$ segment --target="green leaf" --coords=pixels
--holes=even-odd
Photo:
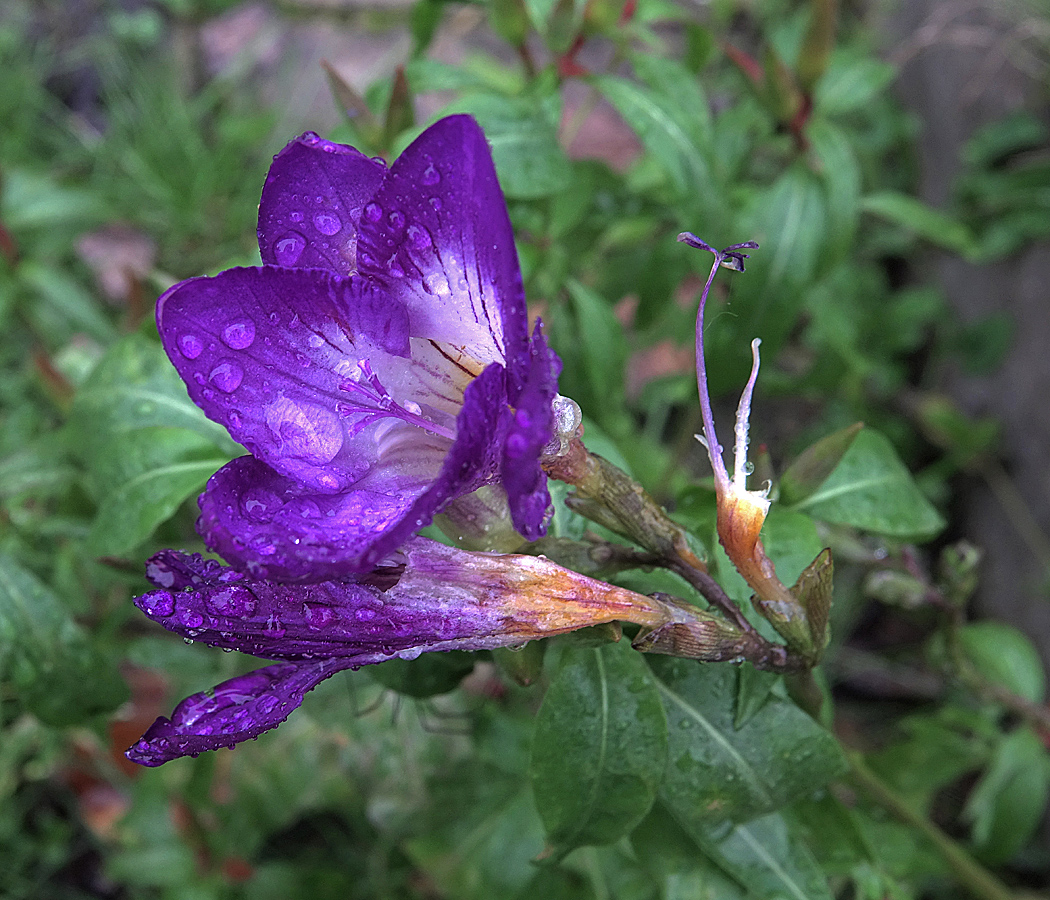
[[[189,398],[185,386],[159,346],[140,335],[130,335],[114,344],[100,361],[75,397],[70,423],[70,433],[74,447],[87,465],[90,482],[97,496],[102,496],[128,475],[121,458],[122,443],[135,430],[162,426],[187,430],[207,440],[226,461],[241,450],[220,425],[209,420]]]
[[[490,93],[479,93],[463,97],[445,109],[445,114],[468,113],[474,116],[485,131],[504,194],[509,198],[532,199],[552,195],[566,188],[571,180],[571,167],[558,141],[556,115],[536,98],[498,96]]]
[[[715,837],[712,831],[686,828],[708,856],[746,888],[751,900],[832,900],[832,894],[825,876],[801,836],[792,832],[784,818],[777,813],[735,827],[727,835]]]
[[[657,160],[666,173],[677,194],[684,198],[713,198],[714,190],[710,164],[706,156],[710,148],[712,129],[707,105],[694,76],[678,64],[666,60],[648,59],[638,55],[634,59],[636,69],[644,84],[615,76],[594,76],[593,83],[636,133],[648,152]]]
[[[184,501],[202,490],[208,478],[228,461],[228,456],[217,454],[214,445],[194,433],[178,429],[156,427],[133,431],[122,439],[118,465],[110,468],[123,470],[103,495],[87,541],[88,552],[98,556],[125,554],[146,540],[160,523],[170,518]]]
[[[608,431],[616,431],[622,409],[623,377],[627,356],[627,346],[622,327],[614,315],[612,305],[604,298],[579,282],[571,280],[567,283],[573,317],[573,332],[557,336],[556,346],[565,349],[563,360],[571,375],[585,382],[585,391],[573,395],[587,416],[593,417]],[[587,335],[587,340],[579,340],[579,335]]]
[[[807,797],[843,770],[844,761],[836,739],[786,698],[775,692],[737,727],[736,723],[737,677],[735,671],[726,666],[704,666],[685,660],[650,658],[650,664],[658,678],[658,686],[666,708],[669,734],[668,767],[660,792],[661,800],[691,834],[705,833],[708,828],[723,826],[726,821],[743,822],[774,811],[799,798]]]
[[[978,250],[974,237],[966,225],[952,217],[923,203],[914,197],[893,191],[885,191],[868,195],[862,201],[863,210],[908,230],[938,246],[966,256],[976,254]]]
[[[988,768],[968,799],[964,814],[973,824],[973,839],[982,858],[990,862],[1003,863],[1012,858],[1032,836],[1042,817],[1050,791],[1050,763],[1043,743],[1030,728],[1021,728],[999,742]]]
[[[415,660],[394,659],[369,667],[367,671],[371,678],[380,684],[402,695],[417,698],[426,698],[446,693],[455,689],[467,674],[473,670],[477,662],[476,654],[462,651],[451,651],[447,653],[427,654]]]
[[[839,51],[832,54],[829,66],[815,88],[814,109],[822,115],[837,115],[853,111],[868,105],[891,83],[896,73],[892,65],[869,56],[859,57],[848,52]]]
[[[779,482],[780,500],[787,505],[799,503],[814,493],[838,465],[860,431],[863,427],[863,423],[855,423],[813,443],[794,459],[784,472]]]
[[[793,507],[826,522],[852,526],[860,529],[903,539],[928,539],[944,528],[944,520],[920,491],[888,439],[878,432],[868,428],[860,432],[836,468],[817,491]]]
[[[78,724],[101,712],[113,709],[125,699],[126,689],[117,672],[115,661],[101,656],[91,645],[85,633],[74,622],[58,597],[34,575],[9,557],[0,555],[0,682],[26,709],[53,726]]]
[[[73,329],[82,330],[100,342],[109,343],[113,338],[115,329],[93,294],[59,268],[30,259],[18,267],[19,278],[38,296],[38,302],[30,306],[29,313],[42,329],[53,335],[56,340],[63,341],[69,338]]]
[[[1034,703],[1042,703],[1046,695],[1046,677],[1040,656],[1030,640],[1020,631],[1006,624],[997,622],[980,622],[966,625],[959,631],[959,640],[966,655],[984,678]]]
[[[823,270],[827,271],[847,256],[853,244],[860,215],[861,174],[857,159],[846,133],[823,118],[817,118],[809,123],[806,133],[811,143],[812,152],[820,163],[819,175],[826,195],[827,231],[822,252]]]
[[[531,769],[534,796],[551,843],[560,854],[583,845],[612,843],[630,832],[650,809],[666,762],[667,728],[662,702],[644,661],[625,641],[598,649],[569,650],[552,682],[537,718]]]
[[[437,889],[439,895],[470,900],[483,900],[516,895],[536,874],[533,860],[543,850],[542,830],[527,791],[521,790],[518,775],[511,776],[492,765],[475,759],[443,774],[443,780],[434,786],[430,801],[417,822],[414,836],[405,842],[406,851]]]
[[[737,667],[737,681],[733,724],[736,729],[743,727],[754,715],[758,713],[769,699],[772,692],[780,677],[773,673],[758,670],[751,664],[746,662]]]
[[[690,898],[710,898],[720,900],[746,900],[747,894],[736,882],[704,854],[697,852],[697,844],[669,813],[664,805],[658,802],[650,813],[631,834],[630,843],[635,856],[653,877],[662,880],[667,887],[664,897],[668,900],[686,900]]]

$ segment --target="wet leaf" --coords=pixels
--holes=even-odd
[[[651,808],[666,760],[667,728],[662,702],[643,659],[624,642],[600,648],[568,651],[545,697],[537,719],[531,771],[534,796],[551,843],[559,854],[583,845],[612,843],[630,832]]]

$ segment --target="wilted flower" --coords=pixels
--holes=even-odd
[[[134,761],[152,767],[175,758],[233,745],[278,725],[302,702],[305,693],[336,672],[393,658],[414,659],[424,652],[455,649],[474,650],[508,646],[597,624],[628,620],[651,629],[695,618],[682,609],[577,574],[539,557],[469,553],[422,538],[412,538],[380,567],[363,576],[309,584],[288,584],[256,579],[214,561],[166,550],[149,561],[146,574],[157,589],[137,598],[136,605],[151,618],[181,636],[226,649],[235,649],[280,662],[235,678],[180,702],[170,718],[160,718],[126,754]]]
[[[831,559],[829,550],[822,552],[802,574],[793,589],[788,589],[777,576],[775,567],[759,536],[770,506],[769,485],[758,491],[746,489],[746,481],[751,469],[747,459],[751,401],[759,369],[759,338],[752,341],[752,371],[740,398],[735,423],[734,472],[731,480],[722,457],[722,448],[717,439],[707,381],[703,342],[704,311],[710,288],[718,268],[722,266],[742,273],[748,254],[741,251],[759,247],[752,241],[733,245],[720,251],[690,233],[681,233],[678,240],[696,248],[710,251],[715,258],[701,297],[697,314],[695,346],[698,387],[703,423],[703,437],[713,470],[717,502],[717,533],[729,559],[754,592],[753,603],[787,641],[789,648],[813,666],[827,642],[827,625],[831,596]]]
[[[156,314],[163,345],[198,405],[251,452],[216,472],[201,497],[200,531],[207,544],[240,571],[279,581],[319,581],[369,571],[446,505],[488,483],[504,486],[514,527],[531,540],[544,534],[549,496],[539,458],[559,450],[555,419],[556,387],[560,364],[537,327],[531,337],[513,236],[488,146],[474,119],[453,115],[428,129],[391,165],[307,133],[276,156],[262,192],[258,236],[263,265],[180,282],[161,297]]]
[[[715,258],[699,302],[695,343],[696,368],[703,425],[702,441],[706,446],[713,472],[718,507],[717,526],[720,539],[733,562],[739,566],[738,558],[751,558],[757,543],[761,528],[769,508],[768,487],[759,491],[747,490],[746,483],[750,468],[747,458],[751,400],[759,369],[759,339],[752,340],[753,369],[739,401],[736,419],[734,451],[734,471],[731,479],[722,457],[722,448],[717,439],[707,380],[703,341],[703,327],[706,302],[714,276],[720,266],[744,272],[745,249],[755,249],[759,246],[754,241],[733,245],[720,252],[689,232],[678,235],[679,241],[714,254]]]

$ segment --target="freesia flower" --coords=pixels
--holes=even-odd
[[[215,561],[167,550],[150,560],[146,574],[157,588],[134,601],[145,614],[182,637],[279,661],[181,701],[170,718],[159,718],[126,755],[135,762],[153,767],[178,757],[233,745],[279,725],[302,701],[305,693],[336,672],[393,658],[414,659],[423,652],[454,649],[475,650],[508,646],[597,624],[627,620],[655,630],[674,622],[693,622],[696,617],[681,608],[579,575],[540,557],[471,553],[416,537],[371,573],[353,578],[309,584],[287,584],[257,579]]]
[[[531,335],[512,231],[488,146],[475,120],[463,115],[443,119],[425,131],[389,168],[383,161],[308,133],[289,144],[274,160],[262,192],[258,234],[263,265],[177,283],[158,300],[157,320],[164,347],[198,405],[250,452],[215,473],[201,497],[198,528],[206,543],[237,569],[265,580],[316,582],[370,571],[446,505],[486,484],[503,485],[514,526],[529,540],[543,536],[550,499],[540,461],[544,453],[558,453],[554,407],[575,407],[555,394],[560,363],[537,326]]]

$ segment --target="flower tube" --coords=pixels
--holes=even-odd
[[[423,538],[412,538],[380,567],[367,574],[336,581],[290,584],[257,579],[215,561],[167,550],[150,560],[146,573],[156,588],[134,601],[147,616],[184,638],[273,660],[274,664],[235,678],[180,702],[170,717],[160,717],[126,753],[131,760],[149,766],[235,744],[277,726],[302,702],[305,693],[336,672],[395,658],[414,659],[424,652],[447,650],[481,650],[515,645],[593,625],[625,620],[652,630],[705,615],[579,575],[540,557],[466,552]]]

